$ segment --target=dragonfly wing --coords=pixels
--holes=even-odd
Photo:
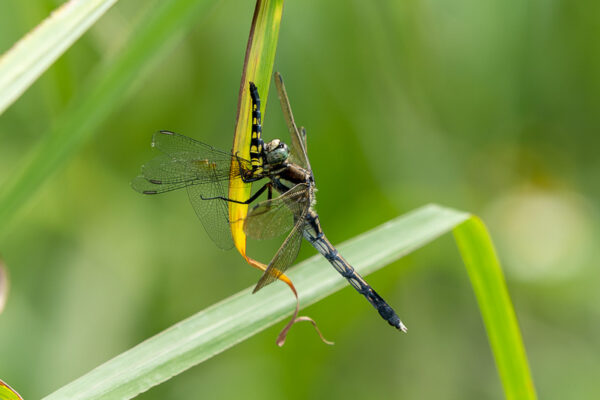
[[[306,130],[304,126],[303,125],[300,129],[300,134],[302,139],[302,143],[304,148],[305,153],[307,154],[307,135]]]
[[[141,175],[132,182],[132,187],[139,192],[149,194],[160,193],[185,187],[189,185],[195,185],[218,181],[225,181],[235,177],[239,177],[243,172],[251,169],[251,162],[179,134],[161,130],[154,135],[152,145],[163,153],[142,166]],[[144,178],[148,183],[143,182]]]
[[[216,181],[207,184],[187,186],[188,196],[196,214],[200,220],[206,232],[213,242],[221,249],[227,250],[233,247],[233,242],[228,215],[228,206],[227,202],[221,199],[213,199],[203,200],[219,196],[224,197],[225,193],[222,182]]]
[[[294,161],[305,168],[310,169],[310,165],[307,154],[305,143],[305,137],[298,129],[295,123],[289,100],[281,74],[277,72],[275,74],[275,81],[278,92],[278,94],[282,109],[291,137],[291,155]],[[305,136],[305,131],[303,129],[304,134]]]
[[[179,189],[186,187],[189,183],[185,182],[175,183],[154,183],[157,181],[150,180],[142,176],[138,176],[131,181],[131,187],[136,191],[143,194],[158,194],[167,192]]]
[[[228,159],[231,155],[231,154],[215,148],[209,145],[183,135],[182,135],[169,131],[164,130],[156,132],[153,136],[152,147],[159,149],[162,152],[171,156],[182,153],[191,153],[205,155],[212,159]]]
[[[158,184],[174,184],[178,183],[199,184],[210,182],[227,180],[240,176],[242,172],[251,169],[251,162],[182,135],[167,131],[160,131],[154,135],[152,145],[163,153],[142,166],[142,176],[148,180]]]
[[[306,209],[304,213],[298,218],[294,227],[287,237],[282,245],[277,252],[255,287],[253,293],[259,290],[263,287],[275,281],[291,266],[298,255],[301,246],[305,221],[304,218],[308,209]]]
[[[228,206],[227,202],[221,199],[211,199],[215,197],[225,197],[225,192],[223,186],[223,182],[216,180],[215,181],[201,184],[194,181],[174,183],[153,183],[142,176],[139,176],[131,182],[132,187],[137,191],[144,194],[158,194],[183,188],[187,188],[188,195],[190,202],[208,235],[215,243],[219,247],[226,250],[230,249],[233,245],[229,223],[228,214]]]
[[[277,198],[259,203],[250,211],[244,221],[244,231],[248,237],[255,239],[270,239],[279,236],[293,228],[294,222],[293,214],[284,203]]]
[[[131,184],[134,190],[144,194],[158,194],[187,187],[190,202],[211,239],[221,248],[228,249],[233,246],[229,224],[227,203],[222,199],[204,200],[202,198],[225,197],[224,182],[234,177],[239,177],[243,171],[251,170],[251,162],[231,154],[219,150],[190,138],[168,131],[160,131],[154,135],[152,145],[163,153],[142,166],[142,174],[134,179]]]
[[[276,198],[264,201],[259,203],[250,210],[244,222],[244,231],[247,236],[256,239],[269,239],[279,236],[293,228],[294,222],[304,211],[309,201],[308,184],[298,184],[288,191]]]

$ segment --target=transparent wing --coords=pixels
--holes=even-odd
[[[303,183],[295,186],[283,195],[263,203],[269,203],[269,211],[262,213],[251,213],[250,220],[247,224],[253,227],[247,229],[253,229],[255,234],[264,235],[266,231],[273,229],[268,226],[271,213],[277,214],[281,213],[279,206],[282,205],[289,210],[289,215],[293,215],[294,225],[292,229],[279,249],[254,289],[255,292],[278,279],[293,263],[297,256],[301,246],[303,231],[305,223],[305,218],[310,208],[310,200],[309,185]],[[264,209],[260,204],[255,208],[260,211]]]
[[[203,198],[212,197],[225,196],[225,191],[222,182],[215,181],[215,182],[208,184],[187,186],[188,197],[196,213],[209,237],[221,249],[227,250],[233,247],[233,242],[228,214],[228,205],[226,201],[219,199],[202,200]]]
[[[199,184],[217,181],[222,181],[241,176],[241,172],[252,169],[250,161],[240,158],[179,134],[166,131],[161,131],[154,134],[152,146],[160,150],[163,154],[151,160],[142,166],[141,177],[153,184],[175,186],[170,191],[187,185],[179,186],[177,184]],[[139,187],[144,188],[142,183],[138,182]],[[136,184],[134,189],[139,191]]]
[[[250,162],[214,148],[210,146],[173,132],[161,131],[154,135],[152,145],[163,153],[142,166],[142,173],[132,181],[131,185],[134,190],[144,194],[158,194],[187,187],[190,202],[209,236],[218,246],[224,249],[230,249],[233,244],[231,237],[227,209],[229,205],[222,199],[205,200],[201,198],[225,197],[224,182],[251,168]]]
[[[192,153],[196,155],[204,155],[214,160],[226,160],[231,157],[231,153],[217,149],[209,145],[183,135],[178,134],[170,131],[163,130],[155,133],[153,136],[152,147],[159,149],[162,152],[168,155],[172,156],[176,154],[187,153]]]
[[[270,239],[281,235],[293,228],[295,220],[302,215],[309,202],[309,186],[306,184],[298,184],[287,192],[276,198],[264,201],[259,203],[250,210],[244,222],[244,231],[247,236],[256,239]]]
[[[300,129],[300,133],[302,140],[302,141],[304,148],[305,153],[307,154],[307,135],[305,127],[302,126]]]
[[[308,210],[307,208],[304,213],[298,218],[294,227],[272,260],[255,287],[253,292],[255,292],[278,279],[292,264],[297,257],[301,246],[304,226],[305,222],[304,218]]]
[[[136,191],[143,194],[158,194],[167,192],[183,188],[193,183],[188,182],[170,183],[164,183],[145,178],[144,176],[138,176],[132,180],[131,187]]]
[[[306,133],[304,129],[300,133],[295,123],[291,108],[283,80],[280,74],[276,71],[275,76],[275,81],[278,92],[278,94],[282,109],[290,133],[292,146],[291,153],[292,161],[310,170],[310,165],[307,154],[306,147]]]

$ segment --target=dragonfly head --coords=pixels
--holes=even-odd
[[[265,145],[265,151],[266,159],[267,163],[273,165],[277,165],[282,163],[287,160],[289,154],[289,150],[286,144],[282,142],[278,139],[274,139]]]

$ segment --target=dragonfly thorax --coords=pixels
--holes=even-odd
[[[267,164],[274,166],[281,164],[287,160],[289,155],[289,150],[286,144],[282,142],[278,139],[274,139],[266,144],[264,148],[265,158]]]

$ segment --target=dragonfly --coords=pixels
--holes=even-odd
[[[186,188],[192,206],[210,238],[223,250],[233,247],[228,210],[229,203],[253,204],[243,222],[244,232],[249,238],[264,239],[287,235],[255,287],[253,293],[278,279],[293,263],[298,255],[303,238],[311,244],[378,312],[381,317],[398,330],[406,332],[406,327],[392,308],[339,253],[324,234],[315,207],[316,184],[307,153],[306,130],[296,125],[282,77],[276,72],[275,81],[283,113],[291,138],[291,149],[278,138],[265,143],[262,138],[262,132],[259,93],[255,83],[249,82],[252,112],[252,130],[249,159],[224,151],[219,150],[209,145],[170,131],[159,131],[153,136],[152,146],[160,151],[160,155],[142,166],[141,175],[132,181],[133,189],[148,196]],[[247,183],[266,182],[249,198],[243,201],[227,198],[225,189],[230,180],[238,178]],[[256,201],[266,191],[267,200]]]

